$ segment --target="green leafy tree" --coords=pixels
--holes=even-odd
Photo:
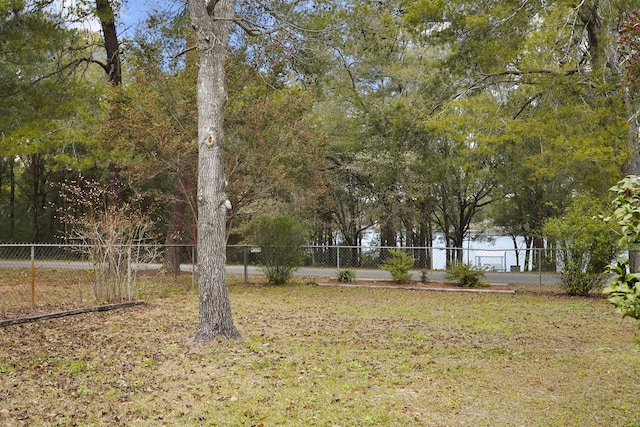
[[[317,130],[310,114],[314,101],[312,91],[299,85],[290,85],[275,90],[263,81],[275,77],[260,72],[253,64],[244,61],[239,54],[230,60],[228,76],[229,101],[226,111],[226,141],[225,150],[227,174],[229,185],[227,190],[231,206],[227,219],[227,232],[241,232],[248,219],[254,216],[275,211],[280,204],[288,205],[290,211],[301,212],[324,186],[321,171],[326,165],[325,159],[327,142],[323,133]]]
[[[90,36],[84,32],[66,29],[38,3],[8,2],[0,10],[0,31],[3,42],[0,46],[0,85],[2,89],[0,108],[0,130],[2,134],[2,157],[9,184],[8,199],[8,239],[39,241],[53,239],[58,226],[48,204],[55,198],[49,183],[65,176],[67,170],[87,168],[96,162],[92,153],[95,142],[90,128],[96,109],[92,101],[101,91],[102,87],[99,82],[83,79],[74,73],[74,67],[85,52]],[[15,207],[20,203],[27,206],[31,222],[24,222],[15,216]]]
[[[339,34],[325,41],[330,47],[327,56],[330,70],[316,79],[316,84],[325,90],[316,110],[319,122],[330,136],[332,143],[329,150],[330,166],[327,170],[328,203],[323,199],[321,214],[332,219],[334,226],[340,231],[342,243],[351,246],[358,246],[365,230],[376,224],[380,231],[379,243],[384,247],[430,242],[431,216],[433,209],[422,210],[423,206],[430,206],[431,192],[425,189],[425,172],[415,151],[423,140],[421,134],[424,98],[420,93],[421,88],[432,81],[426,59],[429,53],[424,51],[404,25],[401,5],[397,2],[375,3],[365,2],[342,8],[338,5],[335,14],[335,28]],[[354,247],[348,261],[356,267],[360,261],[360,255]],[[386,249],[382,248],[381,256],[385,256]]]
[[[495,196],[507,198],[501,206],[509,215],[499,215],[502,225],[520,223],[529,247],[544,248],[541,232],[544,219],[558,215],[569,204],[573,194],[588,191],[601,195],[619,176],[619,168],[632,160],[637,142],[637,132],[630,131],[627,121],[635,122],[633,109],[629,110],[620,81],[621,57],[616,45],[620,12],[633,8],[636,2],[582,2],[577,5],[565,1],[550,3],[512,1],[479,3],[462,0],[451,2],[421,2],[408,9],[404,17],[419,33],[416,37],[437,52],[431,59],[430,66],[443,71],[447,82],[437,94],[438,101],[427,116],[439,121],[443,117],[454,117],[463,111],[462,122],[468,117],[477,118],[469,134],[496,164],[489,174],[497,185]],[[450,122],[443,127],[450,135],[455,125]],[[536,267],[543,258],[532,263]],[[452,228],[448,222],[441,227]]]
[[[430,178],[437,183],[435,189],[438,201],[435,216],[437,223],[445,235],[448,248],[456,248],[447,252],[447,265],[462,262],[462,250],[464,241],[473,220],[481,209],[494,201],[493,192],[497,185],[496,177],[497,171],[501,165],[486,136],[482,134],[483,127],[482,122],[489,120],[487,113],[477,109],[468,101],[458,103],[436,121],[429,123],[431,137],[426,143],[431,149],[431,157],[428,161],[431,165]],[[473,103],[486,101],[478,96]]]
[[[130,83],[109,90],[107,99],[103,103],[102,135],[118,149],[117,162],[125,167],[122,173],[139,187],[153,194],[157,203],[164,205],[167,245],[196,240],[196,165],[197,151],[193,141],[196,137],[195,88],[197,61],[194,50],[187,52],[182,65],[164,59],[190,38],[182,15],[150,15],[148,34],[140,34],[136,39],[137,46],[128,57],[127,79]],[[258,69],[256,63],[246,55],[245,50],[260,47],[259,41],[249,45],[250,40],[234,47],[227,61],[227,89],[229,98],[225,110],[225,175],[228,182],[227,195],[230,202],[226,222],[227,241],[232,234],[241,235],[249,217],[273,210],[275,205],[293,200],[302,205],[310,192],[322,186],[318,170],[323,166],[325,141],[307,117],[312,104],[311,92],[300,85],[282,85],[271,69]],[[174,251],[168,246],[167,266],[177,268]],[[157,27],[157,22],[165,22],[161,18],[173,20],[172,28]]]
[[[100,125],[101,136],[113,147],[113,161],[122,166],[121,174],[134,184],[138,190],[146,194],[147,204],[158,205],[163,208],[155,210],[163,215],[158,222],[161,233],[167,246],[165,250],[165,267],[176,274],[179,270],[181,249],[177,245],[195,242],[197,213],[196,192],[197,148],[192,142],[196,137],[196,123],[195,84],[197,71],[195,52],[188,52],[180,65],[178,59],[166,60],[184,49],[187,36],[186,19],[184,13],[171,14],[156,11],[141,25],[128,55],[125,76],[129,84],[110,87],[104,100]]]

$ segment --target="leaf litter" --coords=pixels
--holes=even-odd
[[[633,324],[620,321],[605,300],[536,295],[462,294],[386,289],[354,289],[305,286],[266,287],[231,284],[230,291],[235,321],[243,336],[241,340],[220,339],[204,345],[193,341],[197,318],[197,293],[181,286],[149,300],[145,306],[0,328],[0,426],[124,425],[265,426],[275,425],[382,426],[618,425],[629,426],[640,421],[640,410],[636,404],[636,380],[640,373],[640,354],[633,348]]]

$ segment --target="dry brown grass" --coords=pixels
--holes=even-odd
[[[269,287],[232,284],[230,290],[235,321],[244,338],[237,341],[222,340],[205,345],[192,343],[197,317],[197,295],[187,284],[166,287],[142,307],[0,328],[0,425],[252,426],[299,425],[322,426],[639,426],[640,420],[636,381],[640,376],[640,353],[634,350],[633,323],[621,320],[605,300],[529,294],[471,294],[385,289],[357,289],[304,286]]]
[[[96,301],[94,289],[95,281],[95,273],[91,270],[63,268],[58,269],[48,268],[36,268],[34,280],[30,268],[10,268],[0,269],[0,320],[73,309],[95,305],[101,303]],[[142,271],[132,275],[131,288],[132,298],[153,298],[172,289],[176,284],[191,286],[191,275],[185,273],[175,276],[157,271]],[[123,287],[123,292],[127,294],[128,286],[126,282]]]

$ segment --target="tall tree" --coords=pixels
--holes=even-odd
[[[622,55],[622,60],[624,67],[624,80],[633,97],[638,97],[640,94],[640,14],[637,10],[633,10],[626,19],[622,22],[619,42]]]
[[[9,186],[9,239],[40,241],[53,239],[55,234],[54,217],[48,207],[51,197],[50,179],[56,175],[63,175],[66,170],[82,167],[92,141],[86,125],[96,109],[90,100],[101,90],[101,84],[77,78],[73,72],[75,67],[87,52],[85,48],[91,36],[82,31],[67,29],[38,3],[12,2],[5,8],[0,8],[0,36],[3,41],[0,45],[0,100],[0,131],[2,135],[2,156],[7,166]],[[27,209],[30,214],[30,233],[19,233],[19,227],[14,226],[22,219],[15,216],[16,199],[22,195],[28,200]],[[44,219],[50,225],[45,232],[40,225]]]
[[[637,145],[637,132],[627,139],[627,119],[635,116],[625,111],[624,93],[620,84],[620,57],[616,45],[619,20],[634,5],[617,0],[572,2],[504,1],[472,2],[461,0],[444,3],[420,2],[407,10],[406,19],[418,29],[420,39],[438,48],[439,56],[431,64],[446,72],[449,90],[443,93],[442,101],[431,116],[436,121],[443,115],[455,115],[460,101],[466,99],[472,115],[488,114],[473,130],[474,139],[486,142],[500,168],[496,168],[500,191],[507,199],[500,205],[517,204],[507,212],[520,215],[516,221],[525,224],[526,237],[537,249],[545,245],[539,232],[545,218],[560,213],[576,193],[588,191],[602,193],[617,180],[620,167]],[[514,222],[500,215],[509,225]]]
[[[115,15],[111,0],[96,0],[95,14],[101,25],[106,56],[104,63],[101,64],[107,76],[107,81],[114,86],[119,86],[122,82],[122,76],[120,54],[120,44],[117,36]],[[122,196],[123,186],[121,172],[122,166],[111,160],[108,167],[108,185],[112,191],[110,203],[115,204],[119,203]],[[106,145],[109,146],[108,140]]]
[[[235,17],[235,0],[189,0],[190,15],[200,59],[197,86],[198,124],[198,262],[200,270],[200,313],[196,340],[206,341],[218,336],[235,337],[239,336],[232,319],[225,277],[225,220],[228,210],[232,208],[227,192],[223,154],[224,138],[224,112],[227,95],[225,64],[228,56],[230,31],[233,22],[249,36],[273,36],[272,40],[279,45],[288,47],[288,42],[277,35],[286,27],[285,23],[299,16],[304,16],[309,6],[296,1],[288,2],[243,2],[239,7],[242,16]],[[278,74],[280,81],[286,81],[286,72],[279,73],[279,64],[270,62],[271,74]],[[297,135],[292,134],[276,132],[277,137],[305,139],[303,135]],[[304,172],[302,167],[295,173],[299,178]]]
[[[118,85],[122,83],[122,78],[120,54],[120,45],[116,29],[115,13],[112,4],[111,0],[96,0],[96,15],[100,22],[104,40],[104,46],[106,55],[106,59],[103,66],[107,75],[108,81],[114,85]]]
[[[206,1],[202,0],[188,0],[192,25],[196,36],[196,44],[200,57],[197,87],[198,122],[198,188],[197,192],[198,218],[199,317],[198,327],[195,339],[199,341],[208,341],[218,336],[239,337],[240,335],[234,324],[229,300],[225,269],[226,259],[226,213],[228,206],[222,148],[224,133],[224,107],[227,97],[225,73],[225,66],[227,58],[229,34],[234,16],[235,0]]]

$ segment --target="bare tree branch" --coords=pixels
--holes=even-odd
[[[194,50],[198,49],[196,45],[192,45],[185,48],[185,49],[171,57],[173,59],[175,59],[193,50]]]
[[[537,94],[529,98],[522,106],[517,113],[513,116],[513,120],[517,119],[529,105],[539,98],[541,94]]]
[[[272,34],[287,29],[308,33],[313,32],[325,32],[327,29],[318,30],[306,29],[295,24],[291,19],[296,8],[301,0],[294,0],[289,6],[287,10],[284,14],[277,11],[267,2],[263,1],[255,2],[261,7],[265,14],[270,16],[278,25],[271,27],[266,27],[245,17],[236,17],[231,20],[242,29],[247,35],[254,36],[262,36]],[[225,20],[224,18],[220,18],[213,16],[212,20]]]
[[[53,71],[38,77],[32,81],[26,86],[20,87],[12,92],[0,95],[0,99],[4,99],[9,98],[16,95],[25,89],[30,88],[34,86],[40,82],[45,80],[56,75],[60,75],[67,70],[74,71],[77,67],[83,63],[87,63],[88,64],[92,63],[97,64],[103,68],[108,73],[108,68],[107,64],[93,58],[89,57],[84,58],[79,58],[66,64],[59,68]]]
[[[265,28],[261,28],[256,24],[250,21],[245,18],[233,18],[232,21],[242,29],[247,35],[254,36],[259,36],[271,34],[278,32],[288,27],[286,24],[271,28],[267,29]],[[221,18],[213,18],[216,20],[221,20]]]
[[[560,72],[555,70],[543,69],[525,71],[517,70],[509,70],[496,73],[487,74],[483,74],[467,87],[449,98],[448,100],[457,100],[476,90],[483,89],[490,86],[505,83],[517,83],[526,84],[527,82],[504,80],[495,81],[491,82],[490,80],[502,77],[512,76],[519,77],[544,74],[548,75],[565,76],[569,76],[580,72],[577,68]],[[429,114],[431,115],[444,106],[444,102],[441,102],[433,107]]]

